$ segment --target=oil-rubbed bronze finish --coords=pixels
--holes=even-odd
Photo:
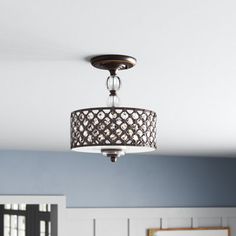
[[[123,147],[132,148],[132,150],[142,147],[143,149],[154,150],[156,149],[156,113],[150,110],[137,108],[121,107],[99,107],[95,108],[91,108],[78,110],[71,113],[71,149],[83,151],[83,147],[92,150],[97,147],[97,151],[100,152],[109,157],[114,161],[121,155],[125,154],[127,150],[122,150]]]
[[[133,67],[136,63],[136,59],[130,56],[109,54],[110,55],[101,55],[93,57],[90,61],[93,66],[99,69],[107,70],[111,73],[107,80],[107,88],[110,93],[108,101],[108,107],[100,107],[81,109],[75,111],[71,113],[71,149],[75,151],[97,153],[101,153],[107,157],[113,162],[116,162],[118,158],[128,153],[137,153],[154,151],[157,147],[157,137],[156,128],[157,116],[154,111],[144,109],[128,107],[119,107],[118,104],[119,99],[117,96],[117,92],[120,87],[120,80],[116,73],[120,70],[125,70]]]
[[[111,75],[115,75],[116,74],[118,70],[123,70],[131,68],[136,64],[136,59],[130,56],[124,55],[113,55],[111,54],[107,55],[102,55],[91,58],[91,64],[95,67],[99,69],[109,70]]]

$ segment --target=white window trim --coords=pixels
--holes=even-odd
[[[15,204],[13,203],[22,204],[54,204],[58,206],[58,236],[63,236],[64,222],[64,218],[66,206],[66,197],[63,195],[0,195],[0,204]]]

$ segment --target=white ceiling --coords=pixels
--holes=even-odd
[[[71,111],[85,107],[105,105],[108,94],[105,88],[105,80],[108,74],[91,67],[86,58],[92,55],[108,53],[128,54],[138,58],[137,66],[128,71],[120,72],[123,85],[120,95],[123,105],[149,108],[158,112],[158,154],[173,155],[214,155],[236,156],[236,2],[227,0],[161,0],[122,0],[118,1],[106,0],[93,1],[85,0],[10,0],[0,0],[0,145],[0,149],[54,150],[69,151],[69,119]]]

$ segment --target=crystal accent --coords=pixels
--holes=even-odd
[[[128,118],[128,113],[125,111],[121,113],[121,118],[126,119]]]
[[[111,90],[115,91],[118,91],[120,89],[121,85],[121,81],[119,77],[115,75],[112,75],[108,77],[107,80],[107,84],[106,82],[107,88],[109,91],[113,91]]]
[[[100,108],[94,108],[79,110],[71,113],[71,149],[87,146],[87,147],[98,146],[110,146],[114,145],[118,146],[131,146],[156,148],[156,113],[148,110],[135,108],[117,107],[104,107]]]
[[[105,115],[104,112],[103,113],[102,111],[98,113],[98,117],[99,119],[103,119]]]
[[[118,107],[120,103],[120,98],[116,95],[114,95],[110,94],[107,101],[107,106],[110,107]]]

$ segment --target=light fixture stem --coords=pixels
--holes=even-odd
[[[113,69],[109,70],[111,76],[116,76],[117,74],[118,69]]]
[[[119,106],[119,99],[117,95],[115,90],[111,90],[110,93],[108,100],[108,106],[111,107],[115,107]]]

